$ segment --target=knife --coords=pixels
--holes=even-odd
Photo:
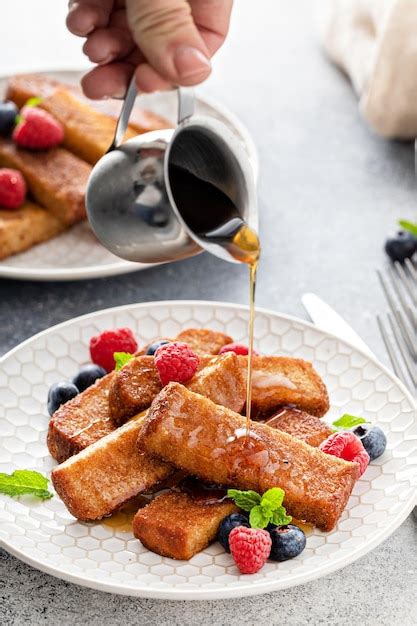
[[[302,297],[302,302],[313,323],[322,330],[327,331],[346,341],[369,355],[375,357],[373,353],[352,327],[332,308],[314,293],[305,293]]]

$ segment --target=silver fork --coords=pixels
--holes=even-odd
[[[406,259],[404,266],[397,262],[384,273],[377,269],[378,277],[390,309],[387,314],[388,326],[380,314],[376,316],[381,334],[395,373],[413,393],[417,394],[417,269],[410,259]],[[417,505],[412,512],[417,521]]]
[[[377,270],[378,277],[385,295],[390,311],[387,315],[387,321],[380,315],[376,316],[381,334],[395,373],[413,393],[417,393],[417,269],[410,259],[406,259],[404,266],[397,262],[384,272]]]

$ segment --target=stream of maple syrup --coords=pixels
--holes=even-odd
[[[247,225],[245,223],[235,234],[229,246],[229,249],[234,258],[248,265],[249,271],[249,314],[248,335],[249,339],[248,348],[247,376],[246,387],[246,427],[245,440],[248,441],[250,431],[252,392],[253,351],[254,335],[255,307],[256,281],[258,265],[261,251],[259,238],[256,232]]]

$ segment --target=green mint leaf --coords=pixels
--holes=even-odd
[[[277,487],[267,490],[262,497],[256,492],[251,490],[247,491],[243,491],[234,489],[229,489],[227,493],[228,497],[232,499],[238,507],[246,511],[250,511],[249,520],[251,528],[265,528],[271,522],[277,525],[286,525],[292,520],[291,516],[286,516],[286,511],[282,504],[285,494],[284,490]]]
[[[116,371],[120,370],[123,366],[127,364],[134,356],[134,354],[123,352],[115,352],[113,355],[115,362],[115,367]]]
[[[280,506],[274,511],[272,515],[271,522],[275,525],[279,526],[286,525],[290,523],[292,519],[292,517],[286,514],[286,511],[284,507]]]
[[[243,510],[247,511],[251,511],[252,508],[260,504],[261,500],[261,496],[256,492],[251,490],[245,491],[238,490],[234,489],[228,489],[227,496],[234,501],[237,506]]]
[[[369,423],[364,418],[355,416],[348,414],[344,414],[344,415],[335,421],[334,421],[332,425],[339,429],[349,429],[354,427],[363,423]]]
[[[18,114],[17,114],[15,118],[15,124],[16,126],[22,122],[23,120],[23,119],[22,115]]]
[[[260,505],[258,505],[253,507],[250,511],[249,520],[251,528],[258,528],[262,529],[266,527],[270,520],[271,516],[265,513]]]
[[[15,470],[12,474],[0,473],[0,493],[14,497],[25,494],[31,494],[44,500],[54,497],[53,494],[48,491],[48,479],[38,472],[30,470]]]
[[[413,223],[407,220],[399,220],[399,224],[402,228],[402,229],[407,231],[409,232],[416,237],[417,237],[417,223]]]
[[[261,506],[270,508],[271,512],[281,506],[285,495],[284,491],[280,488],[272,488],[266,491],[263,495],[261,501]]]
[[[30,97],[25,104],[25,106],[32,107],[36,107],[41,101],[42,103],[42,98],[40,97]]]

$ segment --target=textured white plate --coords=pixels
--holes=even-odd
[[[0,277],[10,278],[48,281],[53,280],[78,280],[127,273],[147,268],[150,265],[134,263],[118,258],[103,247],[97,240],[86,222],[75,226],[59,236],[45,243],[36,246],[25,252],[0,261]],[[252,165],[256,179],[258,175],[258,158],[256,149],[248,131],[238,119],[224,107],[215,102],[197,95],[196,104],[196,113],[216,118],[222,122],[232,130],[241,142]],[[175,126],[177,114],[177,104],[175,91],[142,95],[137,100],[138,105],[165,117]],[[67,83],[77,84],[82,74],[78,71],[43,72],[48,76]],[[2,99],[8,77],[0,78],[0,99]]]
[[[121,532],[100,524],[78,523],[68,512],[57,496],[43,504],[27,497],[16,500],[0,495],[0,535],[7,550],[33,566],[66,580],[106,591],[139,596],[178,599],[224,598],[256,594],[304,583],[338,569],[359,558],[389,536],[405,518],[413,506],[417,468],[417,427],[413,399],[400,382],[380,364],[349,345],[303,321],[260,309],[256,319],[256,348],[263,353],[296,355],[312,361],[325,380],[331,399],[331,415],[336,417],[347,411],[380,423],[388,437],[388,447],[383,456],[369,466],[364,476],[357,482],[347,507],[334,531],[330,533],[315,532],[307,538],[307,548],[298,558],[282,563],[269,562],[258,574],[251,576],[239,575],[230,557],[217,542],[187,562],[161,557],[147,550],[128,532]],[[131,305],[90,314],[54,327],[33,337],[10,352],[1,360],[0,383],[0,405],[5,411],[0,420],[0,434],[2,442],[0,470],[9,472],[18,468],[35,469],[48,474],[54,465],[45,443],[48,421],[45,404],[48,387],[53,382],[73,376],[81,363],[88,361],[88,341],[91,336],[104,329],[125,326],[132,328],[142,343],[160,336],[175,336],[181,328],[206,326],[226,332],[238,340],[247,340],[247,308],[219,303],[179,301]]]

